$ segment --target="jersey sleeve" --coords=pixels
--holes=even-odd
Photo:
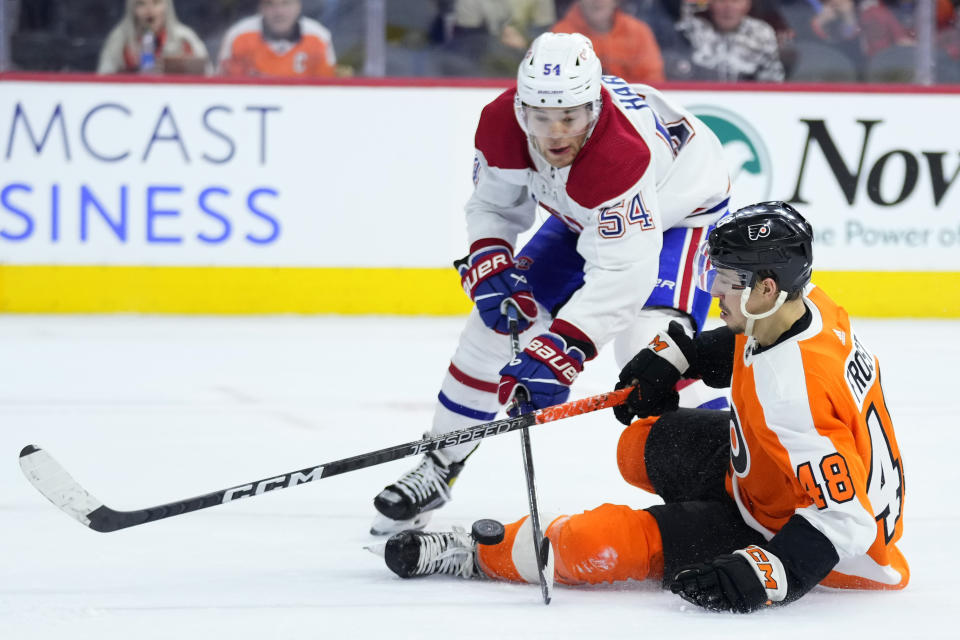
[[[465,207],[468,237],[470,247],[478,240],[497,238],[507,241],[512,247],[516,247],[517,235],[532,226],[535,220],[536,205],[528,189],[528,174],[533,165],[527,147],[527,139],[516,120],[514,109],[515,88],[502,93],[482,110],[474,138],[476,152],[473,169],[474,190]]]
[[[475,188],[465,207],[468,241],[471,246],[477,241],[487,238],[498,238],[506,241],[515,249],[518,235],[532,226],[534,222],[536,206],[521,175],[510,175],[521,173],[516,170],[506,170],[494,167],[490,167],[483,152],[478,149],[474,162],[474,176]]]
[[[687,377],[700,378],[711,388],[725,388],[730,386],[733,368],[733,361],[736,348],[736,335],[728,327],[724,326],[713,330],[701,332],[694,340],[696,352],[695,358],[690,367],[685,373]]]
[[[830,540],[807,520],[799,515],[794,515],[768,543],[766,549],[776,555],[781,562],[787,575],[787,592],[784,603],[795,601],[823,580],[837,564],[839,559],[836,549]]]

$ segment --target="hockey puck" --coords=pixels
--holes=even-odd
[[[471,531],[472,537],[476,540],[478,544],[487,545],[493,545],[498,544],[503,541],[505,534],[504,526],[498,521],[491,519],[482,519],[473,523]]]

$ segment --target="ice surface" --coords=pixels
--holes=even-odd
[[[463,320],[459,319],[298,317],[208,318],[120,316],[7,316],[0,316],[0,462],[0,552],[0,638],[7,640],[83,639],[412,638],[768,638],[941,637],[960,637],[955,625],[960,564],[957,551],[960,430],[950,398],[958,396],[954,366],[960,359],[957,322],[858,320],[855,325],[881,360],[883,381],[904,458],[906,485],[904,551],[912,567],[911,585],[903,592],[842,592],[819,588],[788,607],[747,616],[704,613],[650,583],[556,590],[550,607],[542,606],[538,586],[440,578],[400,581],[366,550],[373,495],[415,461],[404,460],[110,534],[90,532],[51,506],[23,479],[16,461],[21,447],[32,442],[48,449],[92,494],[115,509],[142,508],[416,439],[429,425],[433,401]],[[654,500],[620,480],[614,458],[619,426],[608,411],[537,427],[531,431],[541,507],[545,514],[573,513],[608,501],[644,507]],[[526,503],[518,434],[486,439],[457,484],[454,501],[433,520],[432,529],[470,523],[481,516],[511,521],[525,513]],[[575,398],[608,390],[616,375],[610,352],[603,352],[576,383]]]

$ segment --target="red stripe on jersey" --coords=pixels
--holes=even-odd
[[[528,151],[526,135],[517,121],[514,109],[514,97],[517,89],[513,88],[503,93],[485,107],[482,111],[475,135],[475,148],[482,152],[489,166],[502,169],[526,169],[534,167]]]
[[[483,381],[468,375],[459,369],[451,362],[448,370],[454,379],[468,387],[482,391],[492,393],[497,393],[499,384],[497,383]]]
[[[576,202],[587,209],[593,209],[607,201],[620,196],[638,182],[646,171],[651,159],[651,153],[647,144],[628,119],[615,105],[609,92],[603,87],[602,92],[603,105],[598,121],[591,136],[576,157],[571,167],[566,187],[568,195]]]
[[[583,231],[584,226],[572,218],[563,214],[541,201],[537,201],[539,205],[552,215],[560,220],[570,228],[574,232],[579,233]]]
[[[692,301],[693,285],[695,274],[693,273],[695,257],[703,234],[703,228],[692,228],[688,242],[686,244],[686,252],[683,269],[681,275],[681,285],[677,309],[689,313],[692,306]]]

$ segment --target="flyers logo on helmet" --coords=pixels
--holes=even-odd
[[[752,241],[769,236],[770,232],[770,227],[766,224],[757,224],[755,225],[749,225],[747,230],[749,239]]]

